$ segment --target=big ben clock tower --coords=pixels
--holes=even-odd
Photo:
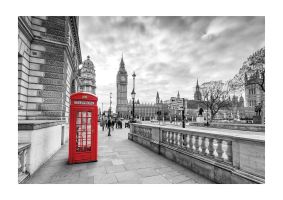
[[[117,98],[116,113],[117,113],[119,117],[124,117],[128,114],[127,111],[127,89],[128,77],[127,73],[123,59],[123,54],[120,63],[119,71],[118,71],[116,79],[117,87]]]

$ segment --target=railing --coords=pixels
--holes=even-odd
[[[27,169],[27,160],[28,152],[30,148],[30,144],[18,144],[18,183],[23,183],[29,176],[30,175]]]
[[[136,134],[146,138],[150,139],[152,138],[152,134],[151,130],[153,129],[146,127],[144,127],[134,126],[133,129],[134,127],[134,131]]]
[[[161,142],[165,144],[173,146],[189,152],[192,153],[198,154],[206,157],[220,161],[223,161],[230,164],[232,163],[232,141],[227,139],[221,138],[216,138],[209,135],[201,135],[198,133],[183,132],[168,130],[164,129],[166,130],[161,130],[162,138]]]
[[[218,172],[222,170],[224,174],[227,172],[231,174],[230,181],[234,183],[238,182],[243,183],[238,180],[246,180],[258,183],[263,183],[265,178],[265,141],[264,134],[258,134],[258,132],[237,131],[235,131],[224,129],[218,129],[190,127],[185,129],[178,127],[163,126],[152,124],[140,124],[134,123],[131,127],[131,132],[129,138],[143,145],[147,144],[136,138],[140,137],[154,143],[156,145],[146,145],[150,148],[154,148],[152,150],[169,157],[177,162],[188,163],[188,168],[191,161],[196,163],[192,167],[197,166],[204,167],[203,163],[212,166],[206,169],[217,170],[210,173],[216,177]],[[185,154],[187,157],[188,161],[181,161],[185,158],[181,156]],[[225,183],[223,180],[216,180],[216,182]],[[239,177],[236,179],[232,177],[232,176]]]

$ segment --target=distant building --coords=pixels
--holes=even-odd
[[[197,79],[196,89],[194,95],[194,100],[199,101],[203,100],[202,99],[202,96],[200,90],[199,83],[198,85],[198,81]]]
[[[177,97],[171,97],[170,100],[164,101],[167,102],[169,110],[169,114],[170,120],[174,120],[176,118],[177,120],[182,118],[181,117],[182,109],[185,109],[185,112],[186,114],[187,106],[188,99],[184,98],[181,98],[179,91],[178,90]]]
[[[93,63],[90,59],[90,56],[87,56],[87,61],[86,59],[83,63],[83,65],[79,72],[80,86],[80,91],[84,92],[88,92],[94,94],[96,94],[96,80],[95,67]]]
[[[231,107],[229,108],[223,108],[219,110],[215,117],[215,119],[232,119],[239,118],[252,117],[253,113],[252,109],[246,108],[244,106],[244,99],[241,95],[239,99],[239,97],[235,95],[233,95],[232,100],[230,96],[229,99]],[[203,108],[204,110],[203,116],[206,117],[207,109],[204,103],[201,103],[204,101],[194,100],[189,100],[185,103],[187,104],[186,115],[187,117],[191,119],[191,118],[195,119],[198,115],[199,108]],[[208,108],[208,115],[210,118],[210,111]]]
[[[116,112],[120,118],[121,117],[126,118],[128,115],[128,108],[127,93],[128,77],[127,72],[125,68],[125,64],[123,59],[123,55],[122,55],[118,72],[116,77],[117,95],[116,108]]]
[[[136,118],[142,120],[142,121],[147,120],[157,119],[157,112],[160,111],[161,111],[161,116],[160,116],[163,120],[163,116],[166,120],[169,116],[168,104],[162,102],[164,101],[160,100],[159,94],[157,91],[156,99],[156,103],[140,103],[140,101],[138,99],[135,103],[135,113],[134,113]],[[128,117],[130,118],[132,115],[133,103],[131,99],[128,104]]]
[[[260,103],[264,103],[265,98],[265,94],[263,90],[260,87],[258,83],[262,81],[262,77],[260,76],[259,72],[257,72],[248,78],[246,74],[245,75],[245,103],[246,107],[254,107]]]
[[[158,112],[160,107],[156,104],[152,103],[137,103],[136,101],[135,106],[135,111],[134,113],[136,118],[137,118],[141,120],[150,120],[155,119],[157,115],[157,110]],[[131,118],[132,114],[133,107],[133,103],[131,99],[128,104],[128,117]]]

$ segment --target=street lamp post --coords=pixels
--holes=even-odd
[[[135,93],[136,95],[135,90],[135,78],[136,76],[135,71],[132,76],[133,78],[133,89],[131,94],[133,101],[133,108],[132,112],[133,118],[132,116],[133,119],[132,120],[134,123],[135,113]]]
[[[185,113],[185,100],[183,97],[183,104],[182,117],[182,127],[185,128],[185,115],[184,117]]]
[[[111,110],[112,98],[112,92],[110,92],[110,113],[111,115]]]
[[[134,90],[135,89],[133,89],[131,94],[133,102],[132,116],[132,121],[134,121],[134,114],[135,104],[134,106],[135,98],[135,94],[136,94]]]
[[[112,93],[110,91],[110,105],[108,113],[108,125],[107,123],[108,127],[108,136],[111,136],[111,128],[110,125],[111,127],[110,120],[111,110],[111,106],[112,100],[111,102],[112,97]]]

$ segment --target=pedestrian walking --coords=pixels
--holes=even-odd
[[[118,124],[118,128],[121,129],[122,129],[122,121],[120,120],[116,123]]]
[[[119,119],[117,120],[116,118],[115,121],[116,129],[120,127],[118,125]]]
[[[113,120],[111,120],[111,126],[113,132],[114,130],[115,121]]]
[[[107,124],[108,132],[108,136],[111,136],[111,119],[108,119]]]
[[[105,125],[105,121],[102,117],[101,122],[102,131],[104,131]]]

